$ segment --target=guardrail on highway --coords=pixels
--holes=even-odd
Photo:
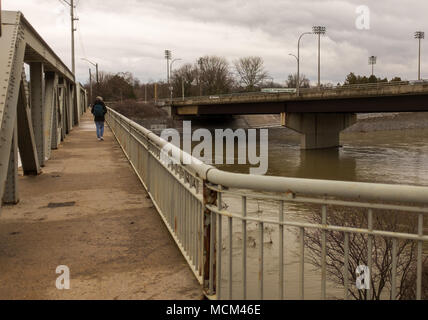
[[[359,84],[332,86],[328,86],[304,88],[300,88],[300,94],[331,92],[336,91],[340,92],[346,90],[359,90],[380,89],[384,88],[423,84],[424,85],[428,85],[428,80],[410,80],[408,81],[399,81],[383,82],[363,84]],[[257,91],[255,92],[246,92],[223,94],[219,94],[204,96],[194,96],[175,98],[158,99],[158,101],[167,104],[176,102],[180,102],[188,100],[196,101],[215,100],[239,97],[253,98],[278,95],[285,95],[294,96],[297,94],[293,92],[267,92]]]
[[[414,270],[414,278],[407,277],[416,299],[422,299],[422,274],[424,258],[423,247],[428,241],[428,236],[424,234],[424,219],[428,218],[428,187],[303,179],[230,173],[205,164],[193,157],[190,165],[164,162],[161,150],[169,143],[147,129],[109,108],[107,115],[107,121],[129,161],[151,198],[160,215],[208,297],[215,299],[263,299],[348,298],[362,295],[368,298],[389,298],[394,299],[402,297],[403,266],[408,266],[407,271]],[[355,255],[360,265],[366,265],[372,276],[369,289],[356,290]],[[335,274],[342,280],[339,297],[335,285],[331,285]],[[312,259],[320,267],[313,272],[309,266]],[[188,155],[174,147],[181,160]],[[383,281],[383,294],[379,293],[379,281]],[[392,219],[401,217],[398,224],[391,224]]]

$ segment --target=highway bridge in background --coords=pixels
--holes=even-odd
[[[296,93],[267,93],[261,92],[240,94],[218,95],[180,99],[165,100],[165,106],[172,116],[184,119],[224,115],[277,114],[281,114],[281,124],[302,134],[301,149],[316,149],[340,146],[339,139],[340,132],[356,122],[355,113],[404,112],[428,112],[428,81],[405,81],[362,85],[347,85],[330,88],[323,88],[301,89],[299,97]]]

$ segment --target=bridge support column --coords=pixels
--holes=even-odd
[[[301,133],[301,149],[318,149],[340,147],[339,138],[340,132],[356,122],[356,115],[349,113],[281,113],[281,125],[285,126],[297,132]]]

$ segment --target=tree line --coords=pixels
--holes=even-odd
[[[277,88],[281,87],[296,88],[297,80],[297,73],[289,74],[284,85],[274,81],[265,68],[263,58],[255,56],[242,57],[229,63],[226,58],[218,56],[205,56],[199,58],[193,63],[187,63],[171,71],[170,84],[165,81],[142,83],[129,72],[110,73],[100,72],[98,83],[92,83],[92,97],[99,95],[103,96],[105,100],[122,100],[135,99],[151,101],[170,97],[170,87],[172,87],[173,97],[211,95],[245,92],[252,92],[259,91],[263,88]],[[344,85],[377,83],[382,82],[388,82],[387,78],[382,79],[372,75],[368,77],[359,75],[352,72],[345,77]],[[310,88],[310,81],[305,75],[300,74],[300,88]],[[400,77],[394,77],[389,81],[401,81]],[[323,84],[322,86],[330,87],[334,84]],[[89,90],[89,82],[84,86]]]
[[[239,92],[243,92],[260,91],[261,88],[284,87],[284,85],[276,82],[273,79],[265,69],[263,58],[255,56],[244,57],[236,60],[231,64],[223,57],[215,56],[204,56],[196,60],[195,63],[187,63],[172,71],[170,82],[173,89],[173,97],[191,96],[223,94]],[[100,95],[107,100],[144,99],[150,100],[168,98],[170,95],[169,84],[165,81],[142,83],[129,72],[122,72],[115,74],[100,72],[98,83],[93,83],[93,96]],[[296,87],[297,74],[289,74],[285,87]],[[303,75],[301,75],[301,87],[309,87],[309,80]],[[84,86],[89,89],[89,82]]]

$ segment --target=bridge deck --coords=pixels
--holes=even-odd
[[[151,299],[196,299],[201,297],[200,287],[168,232],[111,133],[106,127],[105,142],[97,142],[91,117],[88,112],[83,117],[80,127],[74,129],[43,169],[43,173],[36,177],[19,176],[19,190],[23,200],[16,206],[5,206],[0,217],[0,299]],[[54,285],[58,274],[54,273],[58,265],[67,265],[70,269],[70,290],[59,291]]]

